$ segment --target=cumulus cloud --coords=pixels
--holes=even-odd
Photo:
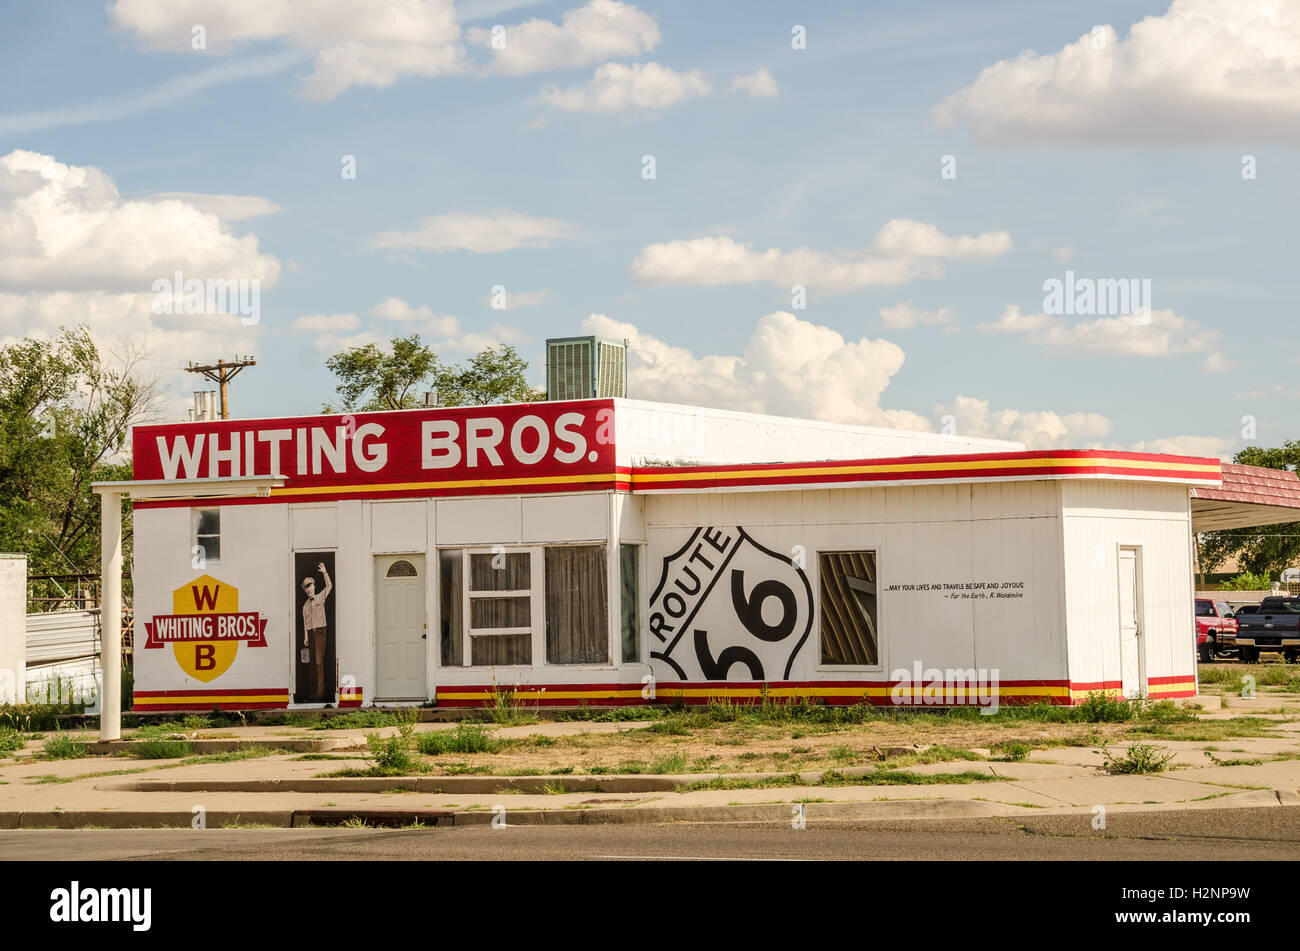
[[[552,85],[542,90],[538,97],[539,101],[565,111],[614,113],[632,109],[650,110],[666,108],[678,102],[707,95],[712,90],[709,82],[698,69],[684,74],[655,62],[627,64],[610,62],[597,67],[592,80],[585,84],[563,88]]]
[[[503,344],[518,345],[527,341],[527,337],[515,328],[494,323],[487,332],[466,331],[457,316],[436,314],[428,305],[415,306],[398,297],[389,297],[374,305],[367,314],[369,321],[354,313],[303,315],[289,324],[293,332],[316,334],[315,345],[323,353],[333,353],[348,347],[361,346],[371,343],[387,347],[393,337],[418,334],[440,354],[467,354]]]
[[[1079,413],[1061,414],[1051,411],[1025,411],[1013,409],[992,410],[989,401],[958,395],[951,403],[934,405],[936,418],[951,417],[952,431],[965,436],[1006,439],[1024,443],[1028,449],[1083,447],[1107,436],[1112,426],[1110,419],[1095,413]]]
[[[1149,316],[1095,317],[1074,321],[1038,313],[1022,313],[1017,305],[1008,306],[998,321],[979,325],[980,331],[1021,334],[1028,343],[1052,351],[1090,354],[1152,357],[1209,351],[1221,336],[1220,332],[1202,329],[1199,324],[1170,310],[1152,310]]]
[[[567,11],[559,24],[536,18],[511,26],[496,34],[496,49],[493,30],[474,27],[466,31],[466,39],[471,45],[483,47],[491,51],[492,57],[487,72],[514,76],[550,70],[585,66],[620,57],[633,57],[649,53],[659,44],[661,37],[654,17],[632,5],[611,0],[593,0],[584,6]]]
[[[955,319],[956,313],[952,308],[942,307],[934,311],[927,311],[916,308],[907,300],[894,305],[880,308],[878,312],[884,327],[890,329],[904,329],[924,324],[937,325],[951,324]]]
[[[147,200],[154,201],[176,200],[192,206],[206,213],[213,214],[226,223],[273,214],[282,210],[281,206],[263,197],[253,196],[180,192],[165,192],[148,196]]]
[[[113,25],[134,35],[145,48],[190,52],[196,25],[203,28],[207,51],[223,54],[250,42],[281,41],[312,51],[313,69],[303,82],[303,95],[315,99],[331,99],[353,86],[387,87],[404,75],[432,77],[464,71],[465,57],[452,0],[355,0],[344,8],[328,3],[306,3],[293,0],[174,0],[164,5],[151,0],[117,0],[107,8]]]
[[[269,286],[279,276],[280,264],[275,257],[261,253],[255,235],[236,236],[215,216],[179,199],[123,201],[109,176],[96,167],[66,165],[47,155],[19,150],[0,157],[0,290],[87,290],[139,292],[150,290],[153,281],[183,270],[187,278],[256,279]]]
[[[466,250],[476,253],[494,253],[524,247],[544,247],[553,240],[570,236],[573,230],[564,222],[554,218],[536,217],[514,212],[495,211],[480,214],[466,213],[449,213],[421,219],[413,230],[381,232],[372,239],[372,247],[439,252]]]
[[[512,310],[527,307],[536,306],[549,300],[552,296],[550,290],[523,291],[513,292],[506,289],[499,297],[494,293],[483,300],[489,306],[495,309]]]
[[[281,262],[260,250],[256,235],[235,236],[216,215],[178,197],[123,200],[110,176],[96,167],[67,165],[48,155],[16,150],[0,158],[0,339],[6,342],[27,336],[53,337],[62,328],[85,324],[106,349],[123,342],[144,355],[151,374],[177,394],[193,389],[194,378],[181,370],[187,360],[206,354],[256,353],[261,324],[245,322],[239,313],[165,314],[154,309],[161,294],[154,282],[168,282],[168,301],[183,300],[188,289],[173,287],[178,271],[185,281],[258,283],[258,295],[277,280]],[[171,415],[183,415],[179,395],[166,408]]]
[[[343,313],[339,314],[321,314],[305,315],[295,319],[290,326],[291,330],[298,331],[324,333],[337,333],[355,330],[360,326],[360,321],[357,315],[352,313]]]
[[[1218,351],[1210,353],[1206,357],[1203,366],[1204,372],[1227,372],[1237,368],[1237,363]]]
[[[917,413],[881,408],[881,395],[905,359],[902,349],[887,340],[848,341],[834,330],[799,319],[787,312],[777,312],[761,317],[741,355],[696,355],[684,348],[673,346],[628,324],[594,313],[582,324],[585,333],[629,340],[629,386],[631,393],[651,399],[829,421],[922,430],[931,429],[929,421]]]
[[[647,245],[632,263],[632,273],[639,279],[649,284],[701,286],[769,282],[785,288],[799,284],[828,293],[842,293],[866,286],[893,286],[921,277],[935,278],[943,274],[944,260],[992,259],[1012,250],[1011,238],[1006,231],[989,232],[975,236],[949,237],[932,225],[902,218],[890,220],[881,228],[870,246],[857,250],[826,253],[806,248],[758,251],[727,236],[705,237]]]
[[[733,91],[743,92],[754,98],[773,98],[778,96],[780,92],[778,84],[768,68],[763,67],[750,74],[739,75],[732,79],[731,87]]]
[[[1217,458],[1231,463],[1236,442],[1233,438],[1193,435],[1183,435],[1135,442],[1125,447],[1105,447],[1109,448],[1124,448],[1138,452],[1161,453]]]
[[[1293,0],[1174,0],[1163,15],[1149,16],[1133,26],[1122,41],[1112,25],[1097,28],[1056,53],[1043,55],[1028,51],[985,68],[974,83],[933,108],[933,119],[941,128],[966,120],[976,141],[1011,145],[1112,144],[1116,145],[1300,141],[1300,5]]]

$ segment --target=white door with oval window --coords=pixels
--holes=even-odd
[[[404,700],[427,699],[426,662],[427,651],[426,586],[423,554],[376,557],[376,700]]]

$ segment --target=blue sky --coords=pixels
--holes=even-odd
[[[333,14],[295,14],[285,0],[124,1],[0,6],[0,48],[9,81],[0,86],[0,198],[0,336],[8,339],[85,319],[99,333],[148,342],[148,365],[177,398],[193,388],[180,363],[253,352],[260,362],[233,385],[236,416],[309,413],[334,395],[323,357],[340,346],[419,329],[452,361],[496,338],[516,343],[541,381],[543,339],[595,330],[633,335],[632,395],[871,423],[939,428],[950,414],[959,430],[1047,445],[1105,445],[1222,455],[1241,447],[1242,415],[1254,415],[1263,445],[1287,439],[1299,389],[1285,383],[1293,368],[1295,147],[1300,138],[1300,17],[1281,1],[836,3],[492,2],[418,4],[411,29],[384,30],[397,0],[332,5]],[[209,316],[163,317],[149,313],[150,281],[178,270],[202,278],[261,277],[259,324]],[[1154,319],[1042,316],[1045,280],[1078,277],[1150,279]],[[98,168],[117,197],[82,187],[74,170]],[[480,33],[503,25],[508,58],[497,58]],[[519,301],[539,302],[500,311],[489,306],[495,284]],[[886,323],[879,311],[905,303],[923,318]],[[895,219],[910,222],[893,250],[877,234]],[[600,31],[564,18],[581,8],[604,25]],[[191,49],[192,24],[204,24],[206,49]],[[806,308],[791,305],[794,282],[807,286]],[[793,26],[806,27],[806,49],[791,49]],[[943,156],[955,157],[956,178],[941,177]],[[1256,178],[1242,178],[1243,155],[1254,156]],[[356,157],[356,179],[340,175],[347,155]],[[642,156],[654,156],[655,178],[642,177]],[[933,110],[952,100],[949,125]]]

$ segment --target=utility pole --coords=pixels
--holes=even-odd
[[[204,377],[219,384],[220,416],[223,420],[229,419],[228,382],[244,368],[256,364],[255,358],[247,357],[237,357],[233,362],[227,362],[223,359],[219,359],[215,365],[197,365],[191,362],[187,368],[187,372],[201,373]]]

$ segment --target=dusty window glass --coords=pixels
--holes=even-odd
[[[460,666],[463,662],[463,650],[462,639],[464,631],[463,608],[463,554],[461,550],[439,550],[440,649],[441,665],[446,666]]]
[[[220,509],[200,509],[196,515],[195,545],[200,548],[203,558],[208,561],[219,561],[221,553]]]
[[[555,546],[545,550],[545,639],[547,664],[609,663],[608,584],[606,569],[606,550],[604,546]]]
[[[626,663],[641,662],[639,647],[639,602],[640,598],[639,567],[639,545],[623,544],[619,546],[620,592],[621,662]]]
[[[820,662],[829,665],[874,665],[879,663],[877,560],[876,551],[850,551],[846,552],[821,552],[818,556],[820,592]]]

